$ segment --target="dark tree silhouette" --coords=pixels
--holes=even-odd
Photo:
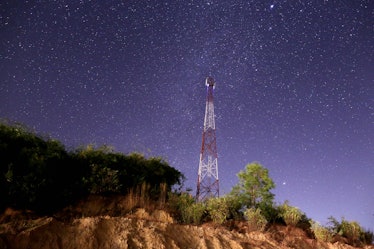
[[[91,194],[105,195],[110,194],[127,194],[130,190],[145,184],[149,187],[150,196],[156,198],[160,192],[160,186],[165,186],[169,191],[173,185],[180,184],[184,177],[179,171],[170,166],[160,158],[153,158],[147,159],[139,154],[125,155],[113,152],[113,150],[106,146],[95,149],[92,145],[68,153],[62,144],[56,140],[46,139],[36,135],[20,125],[9,125],[0,123],[0,208],[11,207],[22,209],[29,209],[44,213],[53,212]]]

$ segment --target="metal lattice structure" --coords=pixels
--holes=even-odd
[[[207,93],[206,102],[206,108],[205,112],[204,125],[202,137],[202,145],[200,155],[198,174],[197,187],[196,198],[199,202],[207,199],[207,198],[219,196],[219,188],[218,167],[217,158],[216,135],[213,96],[213,92],[215,87],[215,83],[212,77],[207,77],[206,80]]]

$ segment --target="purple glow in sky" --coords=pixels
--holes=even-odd
[[[366,228],[374,230],[374,113],[373,109],[374,85],[374,70],[373,1],[366,0],[348,1],[244,1],[240,0],[226,1],[134,1],[82,1],[4,1],[0,2],[0,117],[23,123],[41,133],[48,134],[71,148],[90,143],[112,145],[117,151],[125,153],[137,151],[149,156],[162,156],[173,166],[185,174],[187,178],[186,186],[195,190],[205,106],[205,78],[210,75],[216,80],[215,97],[216,130],[221,193],[228,193],[237,180],[236,174],[249,162],[258,161],[268,169],[277,186],[274,191],[277,203],[288,200],[313,219],[324,223],[329,216],[357,221]]]

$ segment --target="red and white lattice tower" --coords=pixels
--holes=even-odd
[[[215,83],[212,77],[207,77],[205,82],[207,89],[206,106],[203,133],[202,136],[202,145],[200,155],[200,160],[199,164],[197,185],[196,200],[201,201],[206,200],[207,198],[219,196],[219,181],[218,174],[217,153],[215,127],[214,105],[213,100],[213,91],[215,87]]]

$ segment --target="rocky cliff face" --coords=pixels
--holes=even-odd
[[[100,216],[94,217],[75,218],[68,221],[63,221],[50,217],[18,220],[10,219],[3,221],[0,225],[0,249],[45,249],[49,248],[70,249],[128,249],[132,248],[157,249],[221,249],[247,249],[251,248],[268,249],[304,248],[333,249],[353,249],[354,247],[340,243],[324,243],[308,238],[302,229],[278,226],[270,229],[265,233],[234,230],[224,227],[208,224],[197,226],[176,224],[170,216],[163,211],[157,210],[150,215],[143,209],[139,209],[134,214],[123,217]],[[366,248],[374,249],[374,246],[367,246]]]

